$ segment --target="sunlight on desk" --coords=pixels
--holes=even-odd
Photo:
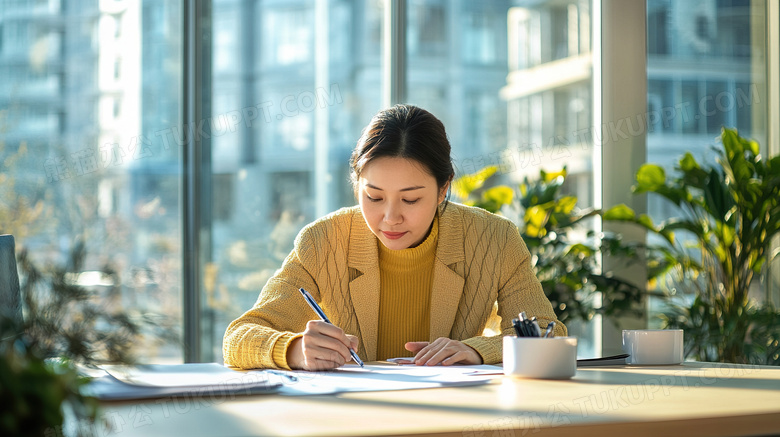
[[[274,394],[215,399],[163,399],[142,403],[105,403],[104,412],[125,419],[116,436],[307,435],[417,435],[473,437],[491,435],[498,430],[526,431],[538,435],[604,435],[629,434],[633,437],[648,435],[751,435],[780,433],[780,368],[689,362],[675,366],[643,367],[622,366],[579,369],[572,380],[540,380],[518,379],[496,375],[490,384],[480,386],[369,392],[308,396],[286,396]],[[143,412],[144,421],[137,420]]]

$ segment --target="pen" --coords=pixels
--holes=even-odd
[[[530,319],[525,319],[523,322],[524,330],[526,334],[527,337],[536,337],[539,336],[535,334],[533,325]]]
[[[516,319],[512,319],[512,323],[516,333],[517,338],[518,337],[524,337],[524,335],[521,328],[519,319],[515,318]]]
[[[540,337],[542,336],[540,328],[537,321],[536,316],[531,317],[531,325],[534,338],[535,337]]]
[[[532,332],[532,326],[527,318],[522,321],[519,319],[513,319],[512,322],[515,330],[518,337],[530,337],[534,336]]]
[[[333,325],[324,312],[311,295],[304,288],[299,288],[299,290],[302,294],[304,298],[309,305],[318,315],[323,322]],[[350,354],[353,359],[360,367],[364,367],[364,364],[353,349],[349,347]]]
[[[290,380],[290,381],[297,382],[298,380],[299,379],[295,376],[291,374],[284,372],[272,369],[266,369],[265,372],[271,374],[286,378]]]
[[[521,311],[518,315],[519,325],[524,337],[534,337],[539,335],[534,333],[534,328],[531,322],[536,320],[534,319],[529,319],[526,314],[525,311]]]
[[[552,322],[549,322],[546,328],[545,335],[544,333],[543,337],[548,338],[552,338],[554,335],[553,331],[556,324],[556,322],[554,321],[550,321]]]

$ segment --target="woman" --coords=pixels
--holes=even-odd
[[[242,368],[273,368],[319,370],[335,368],[351,360],[350,348],[366,362],[409,355],[417,365],[488,364],[502,362],[501,336],[482,335],[489,322],[499,315],[502,335],[514,335],[511,320],[521,311],[538,318],[541,328],[556,319],[555,335],[566,335],[566,327],[558,321],[532,270],[529,253],[515,225],[503,217],[445,200],[454,174],[447,137],[442,123],[427,111],[410,105],[398,105],[378,113],[364,130],[351,157],[351,178],[359,206],[341,209],[305,227],[296,238],[294,249],[263,289],[255,306],[229,325],[222,345],[226,364]],[[309,290],[334,324],[319,321],[297,289]]]

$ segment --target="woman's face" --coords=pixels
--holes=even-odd
[[[416,246],[424,240],[427,235],[439,204],[445,199],[448,183],[439,191],[435,178],[420,164],[413,160],[404,158],[382,157],[372,161],[365,166],[359,179],[358,194],[359,204],[364,218],[369,228],[386,247],[393,250],[400,250]]]

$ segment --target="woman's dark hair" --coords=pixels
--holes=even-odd
[[[394,157],[411,159],[421,164],[435,179],[440,190],[454,177],[454,170],[450,155],[451,148],[442,122],[429,112],[416,106],[399,104],[376,114],[364,129],[351,156],[351,180],[354,188],[357,189],[359,177],[367,164],[380,157]]]

